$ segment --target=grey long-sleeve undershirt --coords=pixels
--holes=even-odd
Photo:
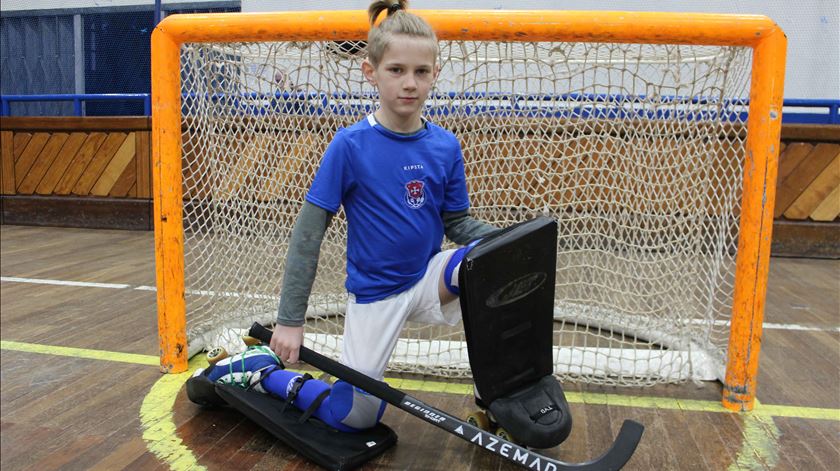
[[[299,214],[294,227],[287,256],[283,283],[277,318],[278,324],[286,326],[300,326],[304,324],[308,301],[316,274],[321,245],[325,233],[334,214],[306,201]],[[477,220],[470,216],[468,210],[455,212],[443,212],[442,217],[446,236],[456,244],[465,245],[477,238],[485,237],[500,229]]]

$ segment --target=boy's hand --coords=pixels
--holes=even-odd
[[[304,326],[295,327],[283,326],[279,324],[275,326],[270,343],[270,347],[281,360],[285,364],[293,364],[298,362],[300,346],[302,345],[304,329]]]

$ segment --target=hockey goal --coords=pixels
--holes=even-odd
[[[557,218],[559,229],[555,319],[555,373],[562,379],[628,385],[715,379],[724,382],[724,404],[735,409],[752,408],[766,286],[778,150],[786,37],[767,17],[649,13],[482,11],[413,11],[427,19],[439,34],[441,74],[424,115],[460,137],[474,216],[501,227],[541,214]],[[164,371],[184,371],[188,356],[218,344],[235,350],[241,334],[253,321],[270,322],[275,316],[291,229],[324,149],[338,128],[350,125],[376,109],[377,95],[359,73],[368,27],[364,11],[251,14],[177,15],[165,19],[155,30],[152,44],[155,229],[161,362]],[[326,236],[307,319],[306,344],[326,355],[339,355],[344,307],[345,219],[339,212]],[[408,325],[402,334],[389,369],[443,376],[470,375],[462,329]]]

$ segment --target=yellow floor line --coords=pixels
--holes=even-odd
[[[207,367],[207,362],[203,355],[199,355],[190,360],[188,372],[163,375],[153,386],[144,399],[140,409],[140,418],[143,431],[143,438],[149,450],[161,461],[168,464],[172,471],[205,471],[204,467],[199,464],[191,449],[183,443],[176,431],[173,412],[175,400],[179,391],[195,369],[201,367]]]
[[[811,419],[829,420],[840,421],[840,409],[793,406],[779,405],[759,405],[756,400],[756,407],[763,415],[777,417]]]
[[[115,352],[108,351],[55,346],[3,340],[0,343],[0,349],[32,353],[48,354],[52,355],[101,360],[113,361],[137,364],[158,366],[161,360],[156,356]]]
[[[781,434],[772,417],[766,414],[756,399],[754,410],[740,415],[743,419],[743,428],[741,446],[733,463],[729,466],[728,471],[740,471],[744,470],[753,471],[775,469],[779,459],[778,441]]]
[[[581,393],[569,391],[566,395],[569,402],[574,403],[656,409],[679,410],[694,412],[708,412],[727,413],[731,412],[723,407],[720,402],[715,401],[646,396],[585,392]],[[132,363],[146,365],[159,366],[159,358],[155,356],[53,346],[2,340],[0,344],[0,349],[17,351]],[[755,412],[766,416],[840,421],[840,409],[781,405],[765,405],[756,401]],[[386,382],[393,387],[405,391],[416,391],[462,395],[472,394],[472,386],[468,384],[441,381],[394,378],[385,378]]]
[[[156,457],[176,471],[205,470],[191,450],[185,445],[177,434],[173,416],[173,406],[178,393],[195,369],[207,365],[205,357],[199,354],[189,362],[189,371],[184,373],[163,375],[152,387],[141,405],[140,416],[144,438],[148,448]],[[743,419],[743,435],[742,446],[728,471],[755,470],[773,468],[778,462],[778,440],[781,434],[774,422],[773,417],[801,418],[840,421],[840,409],[774,405],[765,405],[756,400],[753,412],[739,414]],[[687,411],[694,412],[733,413],[716,401],[681,399],[663,397],[637,396],[601,393],[567,392],[567,398],[570,403]],[[142,365],[159,366],[159,359],[155,356],[123,353],[36,344],[1,340],[0,349],[5,350],[130,363]],[[386,382],[395,388],[407,391],[416,391],[466,395],[472,394],[472,386],[468,384],[395,378],[386,378]]]

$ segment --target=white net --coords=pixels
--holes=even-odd
[[[557,218],[559,229],[555,319],[555,370],[560,378],[626,385],[722,378],[732,304],[745,131],[743,98],[748,95],[751,52],[745,48],[626,44],[451,42],[440,42],[442,71],[424,115],[457,135],[462,142],[473,215],[500,227],[543,214]],[[184,212],[188,339],[193,353],[210,344],[236,349],[241,333],[254,321],[269,322],[275,318],[290,233],[322,154],[337,129],[355,123],[376,109],[376,91],[362,80],[363,42],[281,42],[277,43],[187,44],[182,49]],[[339,356],[343,323],[346,220],[340,212],[327,232],[308,313],[306,344],[328,356]],[[462,327],[407,325],[388,368],[441,376],[469,376],[467,353]]]

